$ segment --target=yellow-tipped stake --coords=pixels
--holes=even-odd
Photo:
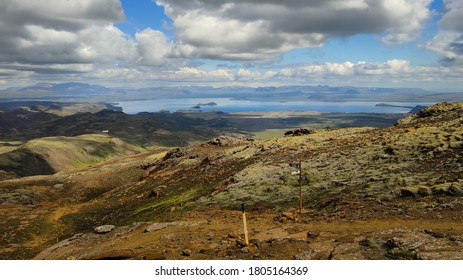
[[[242,207],[242,215],[244,231],[245,239],[245,243],[248,247],[249,243],[248,232],[247,227],[246,216],[245,209],[245,205],[243,202]]]

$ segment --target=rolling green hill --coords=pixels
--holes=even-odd
[[[25,176],[51,174],[62,171],[75,169],[89,166],[116,157],[120,157],[135,154],[143,151],[142,148],[129,144],[117,138],[102,134],[88,134],[74,137],[51,137],[34,139],[25,143],[15,150],[0,155],[0,169],[7,173],[13,173],[19,176]]]

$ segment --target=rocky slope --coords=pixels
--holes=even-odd
[[[463,103],[442,103],[428,108],[398,122],[395,126],[383,129],[359,128],[319,130],[309,135],[262,140],[222,137],[196,145],[168,150],[161,149],[112,161],[77,171],[0,182],[0,219],[2,235],[0,258],[73,259],[463,259],[463,199]],[[244,245],[240,209],[242,203],[246,203],[251,240],[249,247]],[[299,213],[299,176],[290,175],[295,171],[289,164],[301,161],[302,167],[304,213]],[[114,225],[110,227],[96,228],[104,225]]]

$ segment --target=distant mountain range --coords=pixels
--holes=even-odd
[[[58,83],[60,84],[52,83],[40,83],[30,86],[25,87],[21,87],[9,88],[3,91],[9,92],[7,91],[22,92],[34,91],[45,92],[50,92],[68,94],[83,94],[81,93],[90,94],[101,94],[111,92],[112,90],[108,88],[98,85],[92,85],[83,83],[71,82],[66,83]]]
[[[221,87],[197,86],[159,87],[145,88],[110,88],[99,85],[73,82],[65,83],[41,83],[30,86],[10,88],[0,91],[0,100],[5,101],[13,99],[18,100],[43,100],[78,101],[84,99],[91,102],[100,101],[119,101],[164,98],[208,98],[218,97],[255,100],[280,100],[285,101],[290,100],[294,101],[301,100],[336,101],[358,101],[399,102],[416,102],[462,101],[461,93],[439,93],[431,92],[418,88],[391,88],[338,86],[334,87],[325,85],[309,86],[289,85],[274,87],[255,87],[233,86]]]

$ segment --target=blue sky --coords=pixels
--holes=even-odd
[[[173,39],[173,30],[165,27],[172,25],[172,21],[165,15],[163,6],[158,6],[153,0],[122,0],[122,7],[126,16],[125,20],[123,22],[116,24],[117,27],[130,36],[134,37],[136,33],[144,30],[150,28],[157,30],[161,30],[171,39]]]
[[[461,91],[463,78],[463,0],[334,0],[318,1],[294,0],[290,1],[256,0],[202,0],[192,1],[170,0],[42,0],[4,0],[0,5],[0,88],[44,82],[76,81],[111,86],[137,87],[191,85],[225,86],[230,85],[259,86],[320,84],[383,87],[417,87],[437,91]]]

